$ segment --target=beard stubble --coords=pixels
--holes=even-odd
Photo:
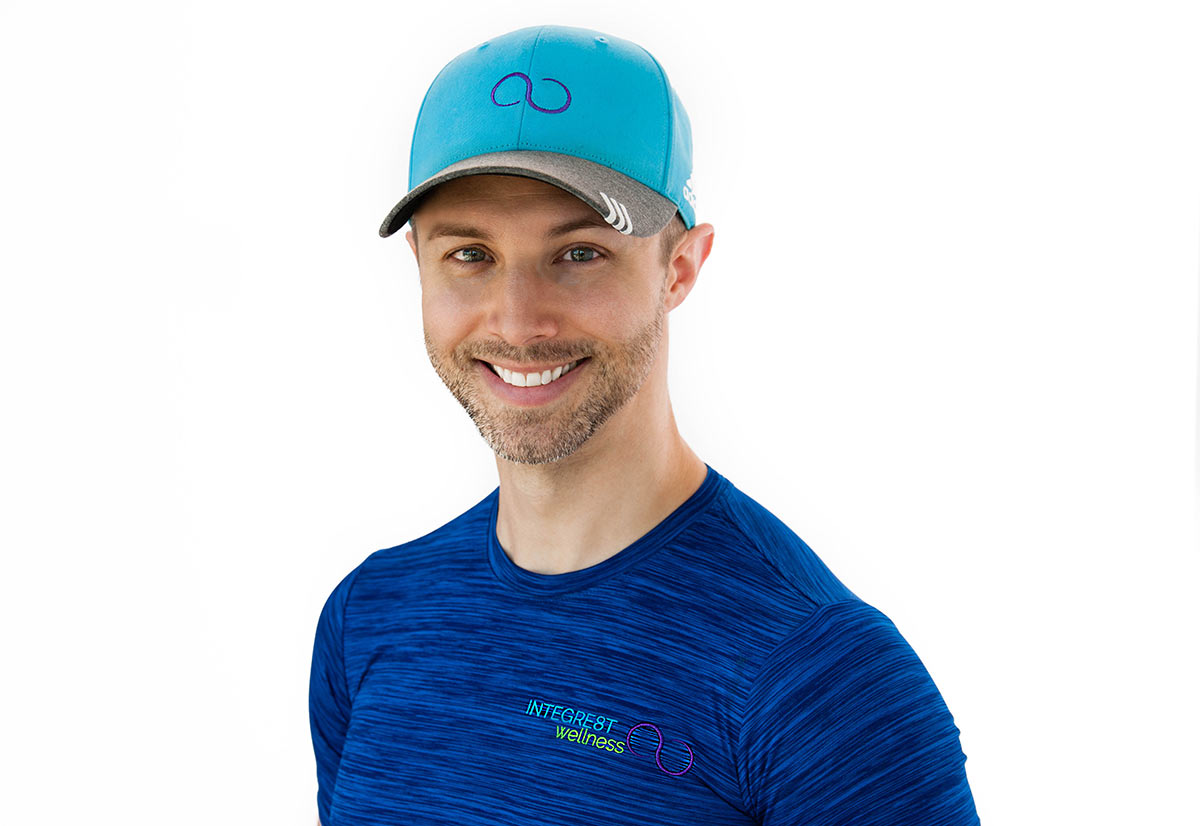
[[[659,351],[665,325],[666,282],[664,278],[653,317],[631,337],[615,346],[581,348],[552,342],[522,350],[492,346],[485,351],[476,344],[465,345],[447,356],[436,351],[426,332],[425,344],[432,365],[447,388],[471,418],[483,438],[498,457],[521,464],[542,464],[558,461],[574,453],[612,416],[638,392],[648,376]],[[483,386],[477,361],[503,360],[519,362],[566,361],[589,357],[587,394],[579,402],[570,403],[565,396],[543,407],[519,408],[502,402]],[[573,387],[567,395],[578,393]]]

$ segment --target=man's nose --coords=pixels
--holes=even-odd
[[[500,269],[488,283],[488,331],[515,346],[521,346],[545,338],[553,338],[558,332],[559,304],[560,298],[552,280],[535,266],[515,264]]]

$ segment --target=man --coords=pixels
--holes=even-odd
[[[667,389],[667,314],[687,297],[712,246],[713,227],[696,223],[691,186],[691,138],[687,115],[657,61],[637,45],[598,32],[547,26],[514,31],[463,53],[440,72],[426,95],[413,136],[409,191],[383,223],[384,237],[411,223],[407,236],[419,269],[426,345],[432,365],[495,452],[500,486],[476,505],[428,535],[372,554],[337,585],[320,613],[309,697],[323,826],[394,824],[977,824],[954,720],[918,657],[885,615],[855,597],[794,532],[697,457],[676,429]]]

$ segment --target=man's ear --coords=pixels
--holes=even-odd
[[[413,252],[414,256],[419,262],[419,258],[416,238],[412,229],[410,229],[405,236],[408,243]]]
[[[685,233],[668,264],[667,310],[670,311],[680,304],[695,285],[701,266],[710,254],[714,238],[714,227],[708,223],[696,225]]]

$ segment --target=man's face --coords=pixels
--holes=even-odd
[[[564,191],[543,182],[515,176],[481,175],[452,180],[436,188],[421,204],[408,237],[419,262],[426,347],[435,371],[462,405],[496,454],[509,461],[531,464],[553,462],[572,454],[640,390],[655,365],[665,328],[667,271],[658,239],[623,235],[609,226],[595,210]],[[495,367],[510,371],[510,384],[496,372]]]

